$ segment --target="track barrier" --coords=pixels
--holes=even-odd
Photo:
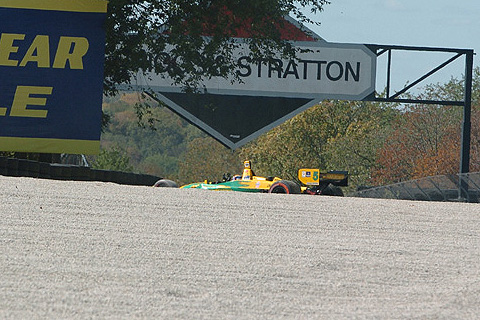
[[[475,203],[480,203],[480,171],[473,173],[440,175],[402,182],[390,185],[363,189],[348,196],[355,197],[372,198],[389,199],[409,200],[432,201],[457,201]]]
[[[84,166],[66,164],[48,163],[30,160],[4,157],[0,157],[0,175],[6,176],[27,177],[60,180],[89,181],[112,182],[117,184],[153,186],[155,182],[162,178],[146,174],[142,174],[96,169]]]

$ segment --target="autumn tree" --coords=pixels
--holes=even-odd
[[[434,105],[415,105],[404,107],[402,116],[394,123],[392,134],[387,138],[383,148],[379,150],[377,164],[372,173],[372,183],[379,185],[441,174],[458,173],[461,141],[462,107]],[[453,78],[449,82],[442,84],[434,84],[426,86],[423,91],[413,98],[425,100],[463,100],[463,81]],[[472,102],[472,114],[471,171],[478,170],[478,154],[480,134],[479,112],[480,108],[479,102],[480,94],[480,69],[476,68],[474,74]]]
[[[427,168],[430,175],[439,174],[442,170],[439,165],[440,161],[445,164],[446,160],[439,160],[439,151],[446,142],[452,138],[452,134],[457,134],[453,127],[459,125],[458,107],[446,107],[427,105],[416,105],[405,110],[401,118],[396,121],[393,125],[394,129],[391,135],[387,138],[383,148],[379,151],[378,156],[377,164],[372,174],[372,182],[375,184],[381,184],[397,182],[413,179],[422,175]]]

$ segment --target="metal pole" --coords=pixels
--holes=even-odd
[[[461,157],[460,161],[459,198],[468,200],[468,184],[463,177],[464,174],[469,173],[470,155],[471,131],[471,101],[472,93],[473,71],[473,58],[474,54],[473,50],[469,50],[466,54],[465,73],[464,109],[463,116],[462,134]]]
[[[386,98],[390,98],[390,91],[391,73],[391,65],[392,51],[390,48],[388,51],[387,69],[387,76],[386,93]]]

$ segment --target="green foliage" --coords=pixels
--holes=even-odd
[[[104,111],[113,115],[110,124],[102,135],[101,142],[103,150],[111,150],[121,146],[125,156],[129,159],[134,172],[145,173],[171,179],[180,184],[185,184],[206,179],[217,181],[221,179],[224,173],[241,173],[243,161],[238,152],[233,152],[188,123],[172,112],[140,94],[131,93],[105,98]],[[150,104],[151,116],[155,118],[155,128],[153,131],[148,124],[138,125],[139,118],[137,117],[135,108],[140,104]]]
[[[376,103],[336,101],[326,101],[307,110],[276,128],[265,134],[242,150],[244,157],[252,159],[255,164],[256,171],[266,175],[275,175],[288,179],[296,179],[298,169],[302,167],[315,168],[326,170],[348,170],[351,175],[351,181],[354,186],[368,183],[370,171],[375,165],[376,153],[377,149],[382,146],[384,140],[389,131],[390,123],[399,113],[394,106]]]
[[[400,116],[400,112],[397,110],[395,105],[390,105],[382,103],[360,102],[337,102],[337,113],[343,114],[345,118],[343,122],[342,128],[336,136],[330,137],[323,153],[326,168],[349,171],[351,190],[362,185],[368,185],[370,181],[371,172],[377,165],[376,161],[378,149],[382,147],[386,138],[391,133],[391,123]],[[343,105],[342,109],[338,104]]]
[[[133,172],[133,167],[129,163],[130,161],[128,155],[126,155],[125,151],[118,147],[114,147],[108,150],[105,149],[100,151],[99,155],[96,158],[92,165],[93,168],[98,169],[110,170],[126,172]]]
[[[231,37],[247,37],[246,42],[250,48],[250,58],[254,60],[271,59],[271,52],[279,52],[284,56],[294,57],[296,50],[289,41],[282,38],[281,33],[284,16],[290,15],[302,23],[320,24],[308,17],[305,12],[317,13],[323,11],[323,6],[330,2],[326,0],[283,0],[233,0],[200,1],[182,0],[110,0],[108,7],[107,18],[105,23],[106,41],[104,76],[104,93],[108,96],[116,96],[118,85],[129,84],[133,76],[140,72],[153,72],[172,79],[175,85],[181,87],[186,91],[196,91],[202,80],[215,76],[226,77],[230,76],[239,81],[241,80],[235,71],[236,65],[234,52],[240,46]],[[156,128],[161,126],[157,121],[149,104],[138,104],[135,110],[141,125]],[[105,129],[112,115],[104,113],[101,128]]]
[[[178,157],[170,156],[166,154],[156,154],[145,157],[138,166],[138,171],[143,172],[147,172],[150,174],[160,177],[169,178],[177,180],[178,172]]]
[[[222,179],[224,173],[241,174],[243,169],[243,159],[238,151],[233,151],[228,149],[215,140],[209,137],[201,137],[193,140],[189,143],[186,153],[179,165],[179,173],[178,180],[183,184],[206,180],[213,181],[218,181]]]
[[[178,165],[180,160],[186,152],[188,142],[198,137],[205,136],[202,132],[191,125],[169,110],[137,93],[130,93],[106,98],[103,108],[105,112],[113,115],[107,128],[102,134],[101,143],[103,148],[107,149],[117,146],[121,146],[129,157],[135,172],[140,172],[173,179],[177,179],[179,172]],[[135,106],[141,104],[150,104],[151,115],[156,121],[154,131],[146,123],[139,125],[138,121],[143,121],[137,117]]]

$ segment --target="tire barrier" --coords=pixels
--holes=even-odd
[[[7,176],[26,177],[61,180],[86,181],[91,181],[110,182],[119,184],[153,186],[161,177],[145,174],[140,174],[117,171],[94,169],[89,167],[54,163],[55,164],[41,162],[30,160],[4,157],[0,157],[0,175]]]
[[[363,189],[349,196],[355,197],[388,199],[409,200],[432,201],[454,201],[476,203],[480,203],[480,171],[475,173],[455,174],[443,175],[427,177],[415,180],[407,181],[390,185]]]

